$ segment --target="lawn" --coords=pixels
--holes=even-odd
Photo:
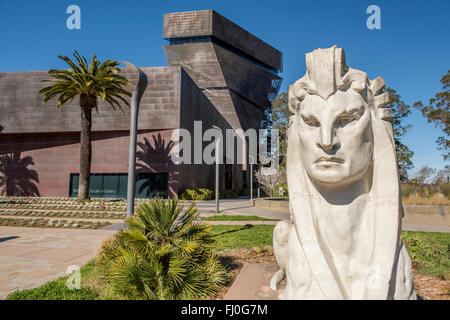
[[[223,225],[218,225],[212,227],[212,232],[217,238],[217,242],[216,251],[222,251],[226,249],[241,248],[247,248],[267,246],[272,246],[272,237],[274,226],[272,225],[247,225],[243,226]]]
[[[450,278],[450,267],[449,263],[450,249],[450,233],[432,233],[403,231],[402,237],[417,271],[422,274],[446,279]],[[81,268],[81,290],[71,290],[66,287],[66,283],[67,277],[60,278],[34,289],[15,292],[9,295],[7,299],[24,299],[28,300],[47,299],[86,299],[90,300],[97,299],[119,299],[120,297],[115,296],[105,282],[100,279],[98,270],[93,261]],[[219,225],[212,227],[212,233],[217,237],[217,251],[239,248],[248,248],[268,246],[272,246],[273,225],[251,225],[239,226]]]
[[[279,221],[279,219],[273,219],[265,218],[257,216],[234,215],[233,215],[216,215],[218,216],[213,216],[205,218],[205,221]]]
[[[415,267],[419,273],[444,279],[450,279],[450,233],[417,232],[407,231],[402,231],[402,238]]]

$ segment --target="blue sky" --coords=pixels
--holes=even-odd
[[[283,82],[280,90],[286,91],[287,87],[305,73],[305,63],[304,54],[320,47],[324,48],[336,45],[345,49],[348,66],[365,71],[372,78],[383,76],[388,86],[395,89],[406,103],[411,105],[418,100],[426,102],[443,88],[439,81],[450,67],[450,18],[450,1],[444,0],[413,1],[347,0],[306,0],[212,1],[178,0],[162,1],[70,0],[40,1],[0,0],[0,72],[10,71],[41,70],[64,67],[56,55],[71,55],[75,48],[84,56],[90,57],[95,53],[102,59],[128,60],[139,66],[163,66],[168,65],[161,47],[168,42],[162,39],[163,14],[171,12],[213,9],[283,52]],[[406,121],[414,126],[403,140],[415,153],[413,159],[416,171],[425,164],[440,170],[445,165],[435,143],[436,138],[442,133],[426,120],[414,109]],[[66,7],[76,3],[81,9],[81,30],[67,30],[66,25]],[[369,30],[366,26],[366,8],[373,3],[381,8],[381,30]]]

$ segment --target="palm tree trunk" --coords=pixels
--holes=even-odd
[[[80,170],[79,181],[78,200],[85,200],[89,198],[90,175],[91,169],[91,160],[92,156],[91,139],[92,115],[92,106],[81,106],[81,121],[80,144]]]

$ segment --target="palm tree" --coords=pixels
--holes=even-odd
[[[98,96],[109,103],[115,111],[116,107],[122,110],[120,103],[122,102],[129,107],[129,101],[123,97],[124,95],[130,97],[132,94],[122,87],[129,86],[130,82],[123,76],[118,74],[119,70],[116,66],[121,63],[117,61],[108,60],[102,63],[94,55],[89,66],[85,57],[81,57],[76,50],[74,56],[78,64],[74,63],[71,59],[65,56],[57,56],[65,62],[72,68],[64,70],[50,70],[48,72],[50,79],[42,80],[44,82],[52,82],[52,85],[43,88],[38,92],[44,95],[43,103],[45,103],[58,95],[57,109],[67,102],[71,102],[75,97],[79,95],[79,103],[81,110],[80,153],[80,169],[78,199],[83,200],[88,199],[89,193],[91,158],[92,151],[91,146],[92,110],[95,108],[98,114],[97,98]]]
[[[0,188],[2,188],[0,195],[15,196],[41,196],[35,183],[39,183],[38,174],[35,170],[29,169],[28,167],[35,164],[32,157],[28,156],[21,158],[20,152],[12,152],[14,153],[0,155]]]

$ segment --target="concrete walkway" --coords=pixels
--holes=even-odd
[[[224,199],[220,200],[219,204],[219,208],[220,214],[244,215],[251,216],[257,216],[266,218],[279,219],[289,219],[289,214],[281,212],[278,212],[256,207],[250,205],[249,198],[244,198],[240,199]],[[215,212],[216,208],[215,204],[215,200],[208,200],[206,201],[196,201],[196,207],[198,211],[202,216],[206,214],[217,215]],[[186,208],[189,205],[184,204]]]
[[[409,231],[413,231],[432,232],[437,232],[450,233],[450,227],[446,226],[439,226],[423,224],[403,224],[402,226],[402,230]]]
[[[66,229],[55,229],[7,227],[0,227],[0,299],[5,299],[8,294],[18,289],[28,289],[36,287],[65,275],[68,267],[72,265],[82,266],[95,257],[103,241],[114,234],[115,230],[88,230]]]
[[[220,215],[232,215],[257,216],[272,219],[289,220],[289,214],[255,207],[250,205],[248,198],[241,198],[239,199],[224,199],[220,200],[219,207]],[[439,226],[424,224],[403,224],[401,229],[409,231],[438,232],[450,232],[450,227],[446,226]],[[197,208],[201,218],[204,218],[217,215],[215,212],[215,200],[202,200],[200,201],[196,201],[196,208]],[[278,221],[208,221],[208,223],[215,225],[230,225],[261,224],[275,225]],[[116,220],[114,224],[102,228],[102,230],[120,230],[126,225],[121,221]],[[183,203],[186,209],[190,203]]]
[[[267,218],[285,220],[289,220],[289,214],[281,212],[278,212],[256,207],[250,205],[248,197],[247,199],[228,199],[220,200],[220,204],[219,209],[221,214],[257,216]],[[424,224],[403,224],[403,230],[412,231],[437,232],[450,232],[450,226],[439,226]],[[202,217],[217,215],[215,212],[215,200],[209,200],[207,201],[197,201],[196,206]]]
[[[279,294],[283,291],[284,287],[280,287],[278,292],[274,291],[269,288],[270,280],[274,273],[279,270],[278,264],[254,263],[245,263],[242,269],[224,297],[223,300],[278,300]]]

